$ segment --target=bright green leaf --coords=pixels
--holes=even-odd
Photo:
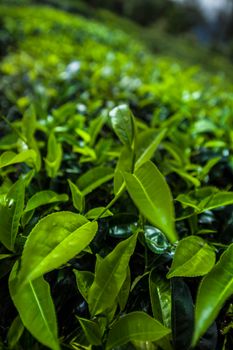
[[[64,194],[57,194],[56,192],[52,191],[45,191],[47,190],[38,192],[29,199],[27,203],[26,207],[24,211],[25,213],[35,209],[43,205],[49,204],[57,202],[64,202],[68,200],[69,199],[68,195]]]
[[[124,173],[127,189],[131,197],[135,204],[141,212],[152,224],[160,229],[168,238],[171,242],[175,242],[177,238],[174,225],[174,209],[172,196],[169,188],[163,176],[152,162],[149,161],[145,163],[140,168],[136,170],[134,174]]]
[[[130,149],[132,145],[134,140],[135,132],[135,124],[133,115],[128,106],[124,104],[121,105],[116,107],[112,110],[110,111],[109,115],[111,119],[113,129],[120,140],[123,144],[128,146]]]
[[[87,195],[88,194],[106,182],[107,182],[113,178],[114,174],[113,169],[112,169],[108,167],[103,167],[99,166],[101,167],[96,167],[91,169],[84,174],[80,176],[77,182],[77,184],[81,191],[83,195]]]
[[[77,185],[75,185],[72,181],[68,179],[68,181],[70,188],[72,196],[72,201],[74,206],[79,212],[83,212],[85,205],[85,200],[84,196],[79,189]]]
[[[94,281],[89,291],[88,298],[88,303],[90,312],[92,316],[99,314],[103,312],[107,309],[112,307],[116,299],[125,280],[127,275],[127,271],[130,258],[134,251],[137,238],[137,235],[133,235],[133,236],[119,243],[114,249],[114,250],[98,263],[98,268],[96,268]]]
[[[202,276],[208,273],[213,267],[215,263],[215,254],[214,249],[209,246],[202,238],[195,236],[189,236],[189,237],[182,239],[178,244],[172,264],[168,274],[167,273],[167,278],[176,277],[191,277]]]
[[[22,152],[17,154],[13,152],[9,151],[4,152],[0,157],[0,168],[2,168],[9,165],[26,162],[31,162],[35,163],[36,161],[36,154],[34,150],[26,150]]]
[[[75,214],[71,212],[61,212],[63,211],[51,214],[41,219],[38,223],[32,230],[28,237],[22,254],[21,267],[19,274],[20,283],[25,283],[34,279],[64,264],[87,247],[94,237],[97,230],[97,222],[88,222],[86,218],[78,214]]]
[[[18,290],[17,285],[17,276],[16,272],[18,267],[16,263],[11,273],[9,280],[9,286],[11,297],[19,313],[21,319],[24,325],[35,338],[44,345],[53,350],[59,350],[60,348],[57,333],[57,327],[56,316],[54,307],[50,292],[49,284],[41,277],[33,281],[26,284]]]
[[[197,296],[195,311],[195,325],[193,339],[193,346],[196,345],[201,336],[204,334],[216,318],[221,309],[226,301],[233,293],[233,243],[228,248],[222,255],[218,263],[214,267],[203,279],[200,284]]]

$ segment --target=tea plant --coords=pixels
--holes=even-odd
[[[233,97],[231,84],[219,75],[211,76],[197,67],[185,68],[163,57],[154,58],[144,47],[119,30],[110,31],[101,24],[45,7],[0,7],[1,37],[5,47],[0,64],[2,78],[0,84],[1,115],[0,166],[0,228],[1,328],[0,334],[2,349],[128,349],[232,349],[232,296],[233,292],[232,215],[233,142],[232,123]]]

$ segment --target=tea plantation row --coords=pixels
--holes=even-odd
[[[201,67],[195,66],[188,68],[162,56],[155,57],[128,34],[95,21],[46,7],[34,6],[0,6],[0,75],[0,118],[0,280],[0,329],[1,349],[113,349],[213,349],[230,350],[233,345],[233,314],[232,305],[233,283],[232,207],[233,203],[232,183],[233,175],[233,90],[230,81],[219,73],[212,75],[205,73]]]

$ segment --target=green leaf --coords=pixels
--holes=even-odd
[[[163,129],[159,132],[156,130],[150,130],[143,132],[142,133],[138,135],[136,151],[136,159],[135,167],[136,169],[140,167],[143,164],[151,159],[159,145],[165,136],[167,132],[167,129]]]
[[[177,236],[174,225],[174,209],[172,196],[169,188],[163,176],[152,162],[148,161],[136,170],[134,174],[124,173],[127,189],[131,197],[135,204],[141,212],[148,220],[152,224],[160,229],[167,237],[171,242],[175,242],[177,240]]]
[[[113,178],[114,174],[113,169],[112,169],[108,167],[103,167],[99,166],[101,167],[96,167],[91,169],[81,176],[79,178],[77,182],[77,184],[81,191],[83,195],[87,195],[95,189],[102,185],[103,183],[107,182]]]
[[[193,346],[195,346],[200,338],[207,330],[216,318],[221,309],[226,301],[233,293],[233,243],[228,248],[222,255],[219,261],[207,275],[203,279],[200,284],[198,292],[196,301],[195,314],[195,326],[193,338]]]
[[[131,148],[132,145],[134,140],[135,134],[135,123],[133,115],[129,108],[126,104],[123,104],[116,107],[110,111],[109,115],[111,119],[112,126],[115,132],[119,139],[122,143],[130,148]]]
[[[102,339],[101,332],[99,325],[96,322],[86,319],[78,317],[77,317],[79,321],[87,340],[91,345],[100,345],[102,344],[101,337]]]
[[[178,244],[172,264],[168,274],[167,273],[167,278],[176,277],[191,277],[202,276],[208,273],[213,267],[215,263],[215,254],[214,249],[209,246],[202,238],[195,236],[191,236],[181,240]]]
[[[64,264],[87,247],[94,237],[97,230],[97,222],[88,222],[86,218],[76,213],[68,212],[59,212],[48,215],[39,221],[37,225],[33,228],[26,241],[22,255],[21,266],[19,274],[19,283],[25,283],[31,281],[40,276]]]
[[[78,289],[80,293],[87,302],[88,300],[88,293],[91,286],[94,280],[94,275],[92,272],[88,271],[83,271],[73,270],[73,271],[75,275]]]
[[[20,179],[11,187],[3,203],[0,204],[1,229],[0,230],[0,240],[6,248],[10,250],[10,251],[14,251],[14,247],[16,236],[17,235],[21,217],[23,212],[24,204],[25,188],[24,181]]]
[[[9,165],[26,162],[31,162],[35,163],[36,161],[36,154],[34,150],[27,150],[17,154],[13,152],[9,151],[4,152],[0,157],[0,168],[2,168]]]
[[[58,143],[54,134],[55,133],[51,133],[49,136],[47,150],[47,156],[45,160],[46,170],[49,177],[52,178],[56,177],[58,172],[59,171],[62,160],[62,147],[60,143]]]
[[[86,218],[91,219],[103,218],[111,216],[113,216],[113,213],[109,210],[104,207],[98,207],[94,208],[90,210],[85,214]],[[102,215],[100,214],[103,213]]]
[[[136,234],[131,237],[119,243],[110,254],[108,254],[105,258],[98,262],[98,268],[96,268],[94,281],[89,291],[88,298],[88,303],[90,312],[92,316],[99,314],[112,307],[127,276],[127,271],[130,258],[134,251],[137,238]]]
[[[17,288],[17,271],[18,267],[16,263],[9,278],[9,286],[11,297],[24,325],[28,330],[39,342],[53,350],[59,350],[60,348],[57,333],[57,326],[55,310],[51,296],[49,285],[42,277],[26,284],[20,289]]]
[[[149,276],[149,286],[151,305],[154,318],[161,322],[161,323],[167,327],[170,327],[171,323],[171,296],[170,283],[166,280],[161,277],[155,269],[153,270],[152,270]]]
[[[72,181],[68,179],[68,181],[70,188],[72,196],[72,199],[73,205],[78,211],[82,213],[85,207],[85,198],[83,194],[82,194],[77,185],[75,185]]]
[[[127,172],[131,173],[133,170],[133,157],[134,159],[133,151],[127,147],[123,147],[115,169],[114,178],[114,194],[116,195],[120,190],[124,182],[124,178],[122,174],[123,172]]]
[[[22,132],[24,136],[26,139],[27,144],[29,148],[34,150],[36,154],[36,158],[35,162],[36,170],[39,171],[41,167],[41,157],[38,145],[35,138],[34,139],[34,134],[36,130],[36,117],[35,110],[33,106],[30,106],[25,112],[22,119]]]
[[[24,330],[24,326],[19,316],[19,314],[14,320],[11,325],[8,332],[7,336],[8,344],[9,349],[14,349],[19,340],[22,335]]]
[[[170,333],[170,330],[148,315],[144,312],[136,311],[138,312],[133,312],[121,317],[118,321],[114,323],[109,333],[106,346],[106,350],[109,350],[127,343],[131,341],[157,341]]]
[[[191,343],[192,335],[194,324],[194,309],[192,297],[188,286],[182,278],[171,278],[172,300],[172,334],[174,349],[176,350],[185,349],[189,349]]]
[[[47,190],[38,192],[29,199],[25,208],[24,213],[28,212],[37,208],[43,205],[49,204],[57,202],[64,202],[68,200],[69,199],[68,195],[64,194],[57,194],[56,192],[52,191],[45,191]]]
[[[201,209],[202,213],[203,211],[212,210],[223,206],[232,205],[233,203],[233,192],[221,191],[218,192],[202,200],[199,205]]]
[[[121,311],[123,311],[124,310],[127,303],[130,291],[131,283],[131,278],[130,269],[128,266],[127,274],[126,278],[119,292],[117,299]]]

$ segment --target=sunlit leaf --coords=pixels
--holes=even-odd
[[[136,170],[134,174],[124,173],[127,189],[133,201],[141,212],[152,224],[160,229],[168,238],[172,242],[177,241],[177,236],[174,225],[174,211],[172,195],[168,186],[163,176],[152,162],[148,161],[141,166],[140,168]]]
[[[209,246],[202,238],[195,236],[191,236],[181,240],[178,244],[172,264],[168,274],[167,275],[168,278],[175,277],[189,277],[202,276],[208,273],[213,267],[215,263],[215,254],[214,249]]]
[[[88,222],[86,218],[80,215],[69,212],[60,212],[51,214],[41,219],[38,223],[32,230],[27,239],[22,255],[21,268],[19,274],[19,282],[24,284],[35,279],[65,263],[86,248],[94,237],[97,230],[97,222]]]

